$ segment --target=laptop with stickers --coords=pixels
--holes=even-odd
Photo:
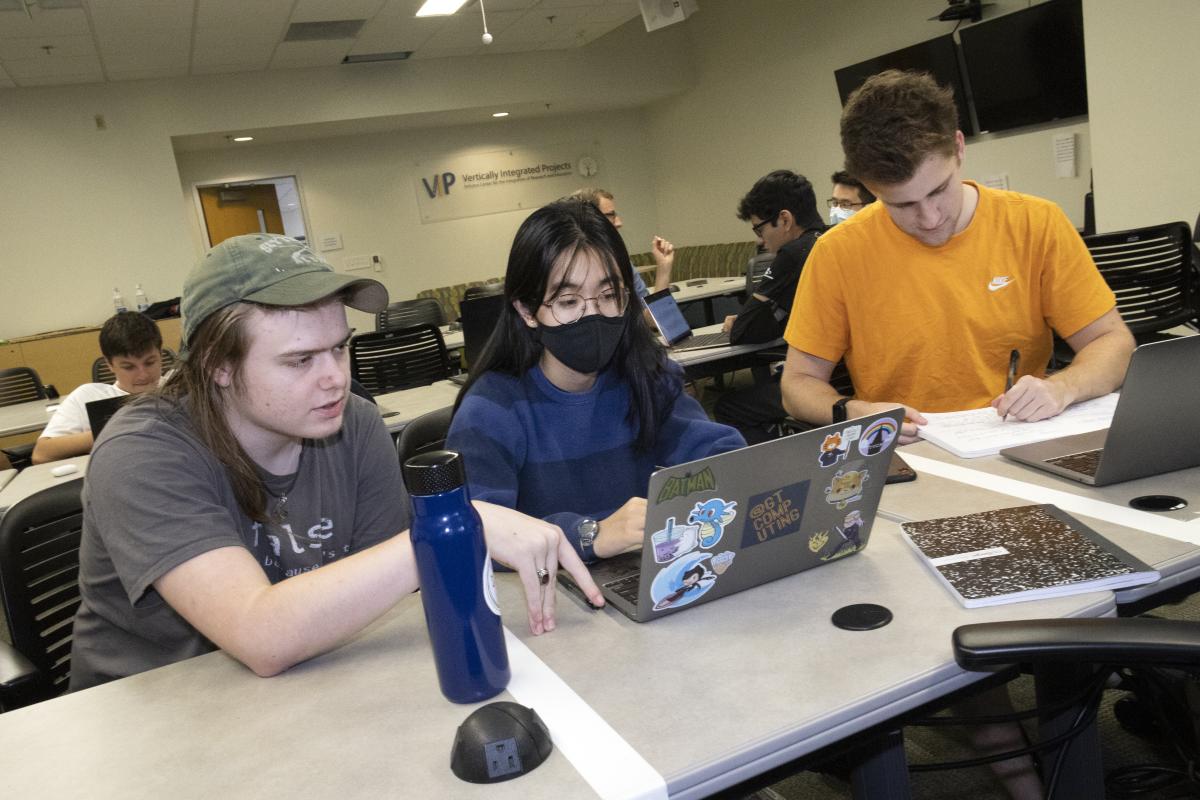
[[[1102,486],[1200,465],[1200,382],[1195,373],[1200,360],[1200,336],[1186,336],[1139,346],[1133,353],[1109,428],[1000,450],[1002,456],[1090,485]]]
[[[698,335],[693,334],[669,288],[645,296],[644,302],[669,347],[677,351],[682,351],[729,346],[729,335],[722,331]]]
[[[590,565],[591,572],[609,604],[638,623],[648,621],[849,556],[866,548],[904,413],[899,409],[817,429],[656,471],[648,484],[645,544],[640,553],[625,554]],[[564,571],[557,573],[563,587],[578,598],[583,594]]]

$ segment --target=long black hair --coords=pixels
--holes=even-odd
[[[542,354],[542,344],[514,306],[516,301],[534,315],[547,297],[554,297],[562,287],[548,285],[555,265],[564,260],[568,267],[563,276],[565,282],[580,255],[589,254],[597,258],[614,286],[618,284],[631,294],[624,313],[625,330],[609,367],[629,387],[631,403],[626,418],[637,431],[636,448],[650,450],[683,385],[669,368],[666,353],[645,323],[640,300],[633,291],[633,271],[627,250],[617,230],[593,204],[575,199],[562,199],[533,212],[518,229],[510,251],[505,278],[503,312],[460,393],[456,403],[456,410],[479,377],[491,370],[519,377],[537,364]]]

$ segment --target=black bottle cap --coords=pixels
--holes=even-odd
[[[445,450],[436,450],[414,456],[405,462],[402,469],[405,484],[410,494],[420,496],[436,495],[459,488],[465,483],[465,475],[462,458],[457,452]]]

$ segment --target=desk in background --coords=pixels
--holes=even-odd
[[[675,300],[681,307],[698,302],[703,304],[703,318],[706,325],[710,325],[724,321],[715,319],[714,299],[723,296],[741,295],[745,291],[746,282],[744,276],[733,277],[700,279],[673,283],[679,290],[673,293]]]
[[[962,609],[901,541],[897,524],[880,519],[863,553],[650,623],[635,624],[613,610],[589,611],[560,591],[557,631],[537,638],[526,633],[524,601],[516,575],[497,575],[505,621],[534,657],[512,649],[517,678],[549,668],[659,776],[673,798],[700,798],[896,717],[983,678],[957,668],[950,651],[950,631],[966,622],[1024,618],[1094,616],[1114,613],[1111,592],[980,609]],[[82,785],[94,796],[286,796],[298,798],[410,796],[533,800],[596,796],[560,746],[531,775],[489,787],[461,783],[448,768],[454,731],[474,707],[450,704],[439,693],[418,594],[411,595],[347,645],[271,679],[260,679],[223,653],[214,653],[0,716],[0,752],[21,757],[4,759],[3,782],[12,796],[76,797]],[[851,602],[879,602],[892,608],[896,620],[875,632],[847,632],[829,624],[832,611]],[[536,696],[504,693],[495,699],[524,702],[552,719],[555,707]],[[575,719],[549,725],[559,742],[579,731]]]
[[[458,384],[448,380],[442,380],[429,385],[380,395],[375,398],[389,433],[396,434],[415,418],[425,413],[453,405],[461,388]]]
[[[0,407],[0,438],[41,431],[47,424],[55,408],[57,408],[57,401],[42,399]]]
[[[81,479],[86,473],[89,455],[83,455],[32,466],[20,471],[0,489],[0,518],[19,501],[57,483]],[[54,476],[51,470],[71,463],[77,467],[77,471],[61,477]]]

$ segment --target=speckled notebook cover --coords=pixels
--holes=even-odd
[[[1156,571],[1054,505],[1032,505],[905,524],[901,525],[907,540],[967,608],[1107,589],[1112,590],[1151,582],[1160,578]]]

